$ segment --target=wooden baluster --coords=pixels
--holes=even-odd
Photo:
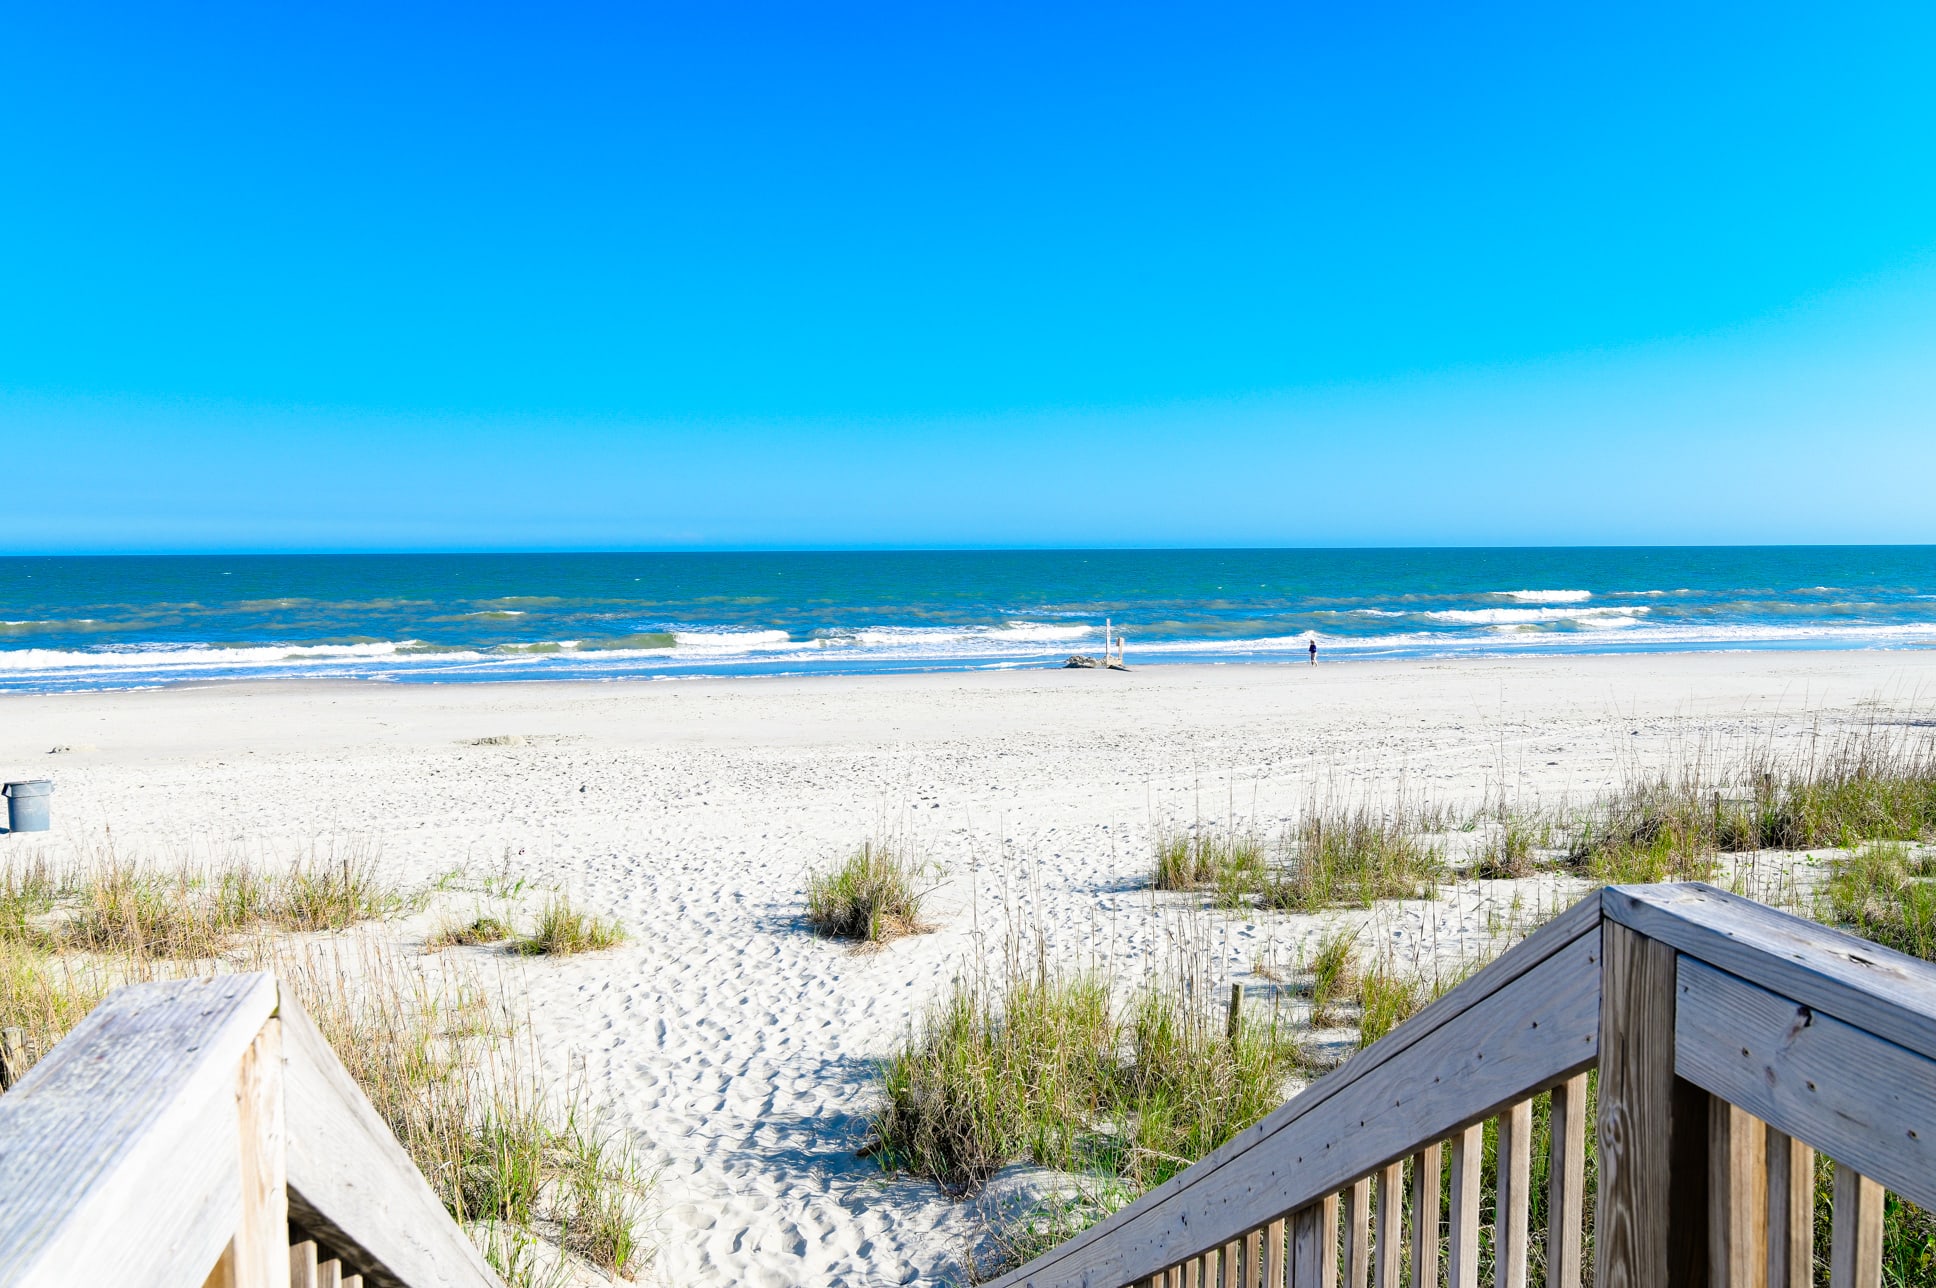
[[[1496,1159],[1496,1193],[1494,1235],[1495,1288],[1526,1288],[1527,1282],[1531,1172],[1532,1101],[1523,1099],[1499,1117]]]
[[[287,1143],[284,1110],[282,1032],[280,1019],[272,1018],[265,1023],[239,1062],[235,1092],[240,1152],[238,1163],[241,1202],[238,1223],[229,1251],[233,1288],[286,1288],[288,1256]]]
[[[1240,1244],[1235,1240],[1224,1245],[1219,1259],[1220,1263],[1221,1288],[1240,1288],[1239,1274],[1240,1254]]]
[[[1412,1235],[1412,1259],[1411,1288],[1438,1288],[1440,1259],[1440,1214],[1442,1194],[1441,1145],[1433,1142],[1412,1159],[1413,1176],[1411,1187]]]
[[[291,1288],[318,1288],[318,1272],[317,1245],[311,1240],[289,1246],[289,1280]]]
[[[1286,1234],[1286,1223],[1283,1218],[1270,1223],[1265,1233],[1264,1282],[1267,1288],[1283,1288],[1287,1281],[1285,1276]]]
[[[1344,1251],[1345,1258],[1343,1282],[1346,1288],[1369,1288],[1370,1272],[1370,1247],[1369,1243],[1371,1178],[1367,1176],[1355,1181],[1345,1195],[1344,1212],[1345,1228]]]
[[[1403,1223],[1404,1165],[1402,1160],[1388,1165],[1377,1174],[1374,1246],[1374,1288],[1402,1288],[1403,1252],[1402,1235]]]
[[[347,1275],[342,1278],[341,1284],[341,1288],[363,1288],[363,1277],[360,1275]]]
[[[1262,1229],[1253,1231],[1244,1238],[1244,1257],[1241,1275],[1242,1288],[1258,1288],[1263,1282],[1263,1270],[1264,1236]]]
[[[1814,1235],[1814,1149],[1771,1126],[1767,1128],[1764,1148],[1767,1170],[1767,1282],[1770,1288],[1811,1288]]]
[[[1581,1074],[1552,1089],[1550,1124],[1549,1183],[1545,1252],[1546,1288],[1582,1288],[1583,1206],[1587,1075]]]
[[[1658,1288],[1671,1282],[1670,1268],[1675,1102],[1674,1028],[1677,955],[1673,947],[1608,920],[1601,927],[1602,973],[1597,1132],[1599,1170],[1595,1230],[1596,1288]]]
[[[1339,1212],[1338,1199],[1335,1193],[1295,1213],[1291,1219],[1290,1273],[1289,1288],[1337,1288],[1337,1224]]]
[[[1182,1288],[1205,1288],[1203,1280],[1203,1259],[1199,1257],[1184,1263],[1183,1270]]]
[[[1449,1234],[1447,1281],[1449,1288],[1478,1288],[1483,1148],[1483,1124],[1474,1124],[1453,1137],[1451,1155]]]
[[[317,1265],[317,1288],[341,1288],[342,1283],[341,1264],[339,1260],[333,1259]]]
[[[1708,1154],[1708,1240],[1709,1288],[1763,1288],[1767,1281],[1767,1202],[1765,1156],[1766,1127],[1760,1120],[1719,1097],[1710,1096]]]
[[[1877,1288],[1881,1281],[1881,1248],[1883,1224],[1883,1189],[1879,1184],[1838,1162],[1834,1169],[1832,1236],[1830,1260],[1830,1288]]]

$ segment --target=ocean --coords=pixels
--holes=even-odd
[[[1323,661],[1637,651],[1936,647],[1936,547],[1651,548],[302,555],[0,558],[0,691],[119,689],[223,678],[318,677],[437,683],[1044,667],[1077,652],[1100,653],[1106,618],[1125,634],[1131,667],[1181,663],[1276,664],[1302,660],[1313,639]]]

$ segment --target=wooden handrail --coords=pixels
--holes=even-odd
[[[1599,900],[1576,905],[1411,1019],[1205,1158],[1081,1235],[995,1282],[996,1288],[1080,1288],[1130,1284],[1229,1242],[1335,1192],[1356,1179],[1490,1116],[1502,1107],[1569,1078],[1596,1059],[1599,1022]]]
[[[0,1288],[55,1288],[115,1284],[290,1288],[292,1226],[326,1246],[329,1257],[371,1288],[502,1288],[501,1282],[453,1220],[299,1005],[271,974],[251,973],[138,985],[116,990],[0,1099]]]
[[[1549,1285],[1580,1283],[1586,1069],[1600,1068],[1595,1282],[1613,1288],[1671,1284],[1808,1286],[1812,1282],[1813,1160],[1819,1150],[1837,1163],[1831,1282],[1838,1288],[1874,1288],[1881,1277],[1882,1188],[1936,1208],[1936,966],[1703,885],[1613,887],[1596,893],[1220,1149],[1091,1229],[996,1281],[997,1288],[1165,1288],[1214,1284],[1336,1288],[1340,1255],[1349,1284],[1395,1288],[1408,1256],[1413,1284],[1437,1283],[1440,1257],[1452,1288],[1476,1288],[1480,1250],[1481,1124],[1497,1117],[1499,1136],[1492,1249],[1496,1283],[1518,1288],[1527,1282],[1531,1097],[1553,1091],[1546,1262]],[[1450,1140],[1449,1226],[1439,1244],[1441,1143]],[[1413,1243],[1400,1247],[1408,1159]]]

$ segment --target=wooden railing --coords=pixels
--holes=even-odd
[[[1830,1275],[1833,1288],[1874,1288],[1881,1280],[1883,1189],[1936,1208],[1936,967],[1702,885],[1614,887],[1596,893],[1220,1149],[1095,1227],[997,1281],[997,1288],[1401,1288],[1477,1288],[1484,1256],[1497,1288],[1524,1288],[1536,1260],[1547,1288],[1578,1288],[1589,1258],[1598,1288],[1678,1286],[1809,1288],[1813,1281],[1815,1152],[1835,1160]],[[1548,1097],[1550,1129],[1543,1230],[1536,1243],[1529,1226],[1535,1100]],[[1597,1067],[1597,1187],[1590,1251],[1584,1227],[1588,1073]],[[1483,1229],[1484,1125],[1497,1121],[1490,1230]]]
[[[127,987],[112,994],[0,1099],[0,1288],[150,1285],[169,1288],[503,1288],[307,1017],[271,974],[240,974]]]

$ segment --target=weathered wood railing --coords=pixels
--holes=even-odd
[[[271,974],[239,974],[127,987],[111,995],[0,1099],[0,1288],[148,1285],[164,1288],[503,1288],[302,1010]]]
[[[1936,1196],[1936,967],[1703,885],[1612,887],[1591,896],[1216,1152],[1102,1223],[997,1281],[997,1288],[1338,1288],[1477,1288],[1485,1253],[1497,1288],[1524,1288],[1536,1259],[1548,1288],[1577,1288],[1583,1277],[1588,1072],[1597,1067],[1597,1189],[1590,1257],[1599,1288],[1679,1286],[1806,1288],[1813,1283],[1815,1151],[1835,1160],[1830,1281],[1836,1288],[1874,1288],[1881,1278],[1883,1187],[1930,1208]],[[1534,1100],[1550,1096],[1550,1148],[1543,1240],[1530,1236]],[[1497,1120],[1491,1230],[1482,1230],[1484,1124]]]

